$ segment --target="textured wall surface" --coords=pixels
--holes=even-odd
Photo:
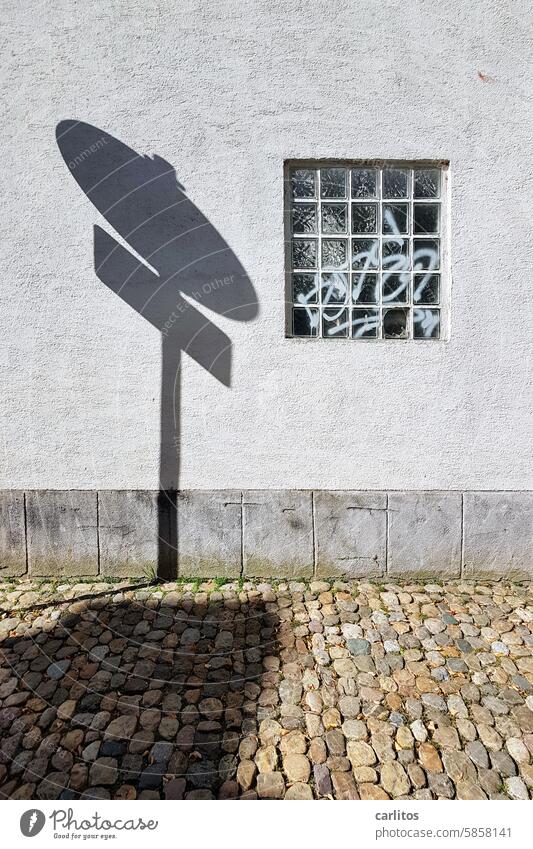
[[[2,0],[2,88],[4,132],[2,274],[0,279],[2,454],[0,486],[5,489],[159,489],[160,333],[97,279],[93,263],[93,224],[111,230],[69,173],[55,143],[55,124],[72,117],[98,126],[141,153],[156,154],[171,163],[188,196],[221,234],[247,272],[258,296],[259,314],[254,321],[238,322],[198,306],[233,342],[231,385],[219,381],[185,354],[180,375],[180,472],[169,470],[169,482],[184,489],[523,490],[531,488],[531,424],[527,417],[531,396],[531,215],[533,116],[531,93],[531,2],[522,0],[435,3],[430,0],[214,2],[100,2],[96,4]],[[449,158],[451,178],[451,334],[448,342],[362,344],[284,339],[283,160],[305,158]],[[335,558],[335,543],[325,535],[322,552]],[[447,502],[432,533],[446,520]],[[108,552],[117,550],[117,539],[109,537]]]

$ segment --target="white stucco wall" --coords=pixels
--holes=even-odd
[[[482,1],[384,0],[239,2],[235,0],[160,2],[102,0],[95,4],[2,0],[2,86],[5,145],[1,180],[3,196],[0,281],[2,449],[0,488],[158,488],[160,341],[158,332],[101,284],[93,269],[93,223],[109,228],[73,179],[55,146],[56,122],[73,117],[96,125],[141,153],[157,154],[172,163],[188,194],[228,242],[253,281],[261,310],[255,322],[238,322],[213,314],[211,319],[233,340],[233,384],[227,388],[186,357],[181,377],[181,488],[531,489],[532,286],[531,225],[533,124],[531,35],[533,10],[530,0]],[[452,288],[450,338],[448,342],[352,344],[327,339],[313,342],[284,339],[283,160],[303,158],[450,159]]]

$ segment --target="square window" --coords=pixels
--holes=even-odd
[[[356,162],[294,163],[289,166],[286,179],[287,283],[288,297],[287,324],[290,336],[381,340],[436,340],[444,338],[447,297],[447,277],[442,266],[447,236],[445,216],[443,229],[443,206],[447,193],[446,167],[437,164],[370,161]]]

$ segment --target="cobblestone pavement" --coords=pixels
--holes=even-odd
[[[39,585],[26,582],[0,584],[0,797],[15,799],[135,798],[398,799],[529,799],[533,793],[533,602],[530,586],[452,582],[441,584],[302,583],[266,584],[212,582],[131,587],[124,584]]]

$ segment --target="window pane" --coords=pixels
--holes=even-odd
[[[322,239],[322,266],[325,268],[334,268],[343,269],[347,268],[347,244],[346,240],[334,239]]]
[[[345,169],[333,168],[328,168],[320,170],[321,190],[321,196],[328,198],[342,198],[346,197],[346,179],[347,173]]]
[[[315,197],[315,172],[307,168],[300,168],[296,171],[293,171],[291,176],[292,192],[292,196],[295,198],[310,198]]]
[[[356,234],[373,233],[377,232],[377,204],[358,204],[352,203],[352,233]]]
[[[404,170],[400,169],[384,168],[382,175],[382,193],[384,198],[403,198],[409,196],[408,185],[408,172]]]
[[[414,274],[413,299],[415,303],[428,304],[439,304],[439,274]]]
[[[351,173],[352,187],[351,194],[353,198],[372,198],[377,197],[377,171],[374,169],[353,169]]]
[[[322,332],[324,337],[344,337],[348,336],[349,325],[348,320],[348,310],[344,308],[326,308],[323,309]]]
[[[379,328],[379,311],[372,309],[352,309],[351,334],[352,338],[377,337]]]
[[[322,204],[322,232],[327,233],[347,233],[347,206],[344,204]]]
[[[440,311],[435,309],[415,309],[413,315],[413,332],[414,338],[439,338],[440,334]]]
[[[313,204],[308,204],[300,203],[293,206],[292,214],[293,228],[293,233],[315,233],[317,228],[316,215],[316,206]]]
[[[303,273],[304,274],[295,273],[293,276],[293,301],[301,303],[317,303],[318,297],[318,291],[316,281],[316,275]]]
[[[298,307],[293,308],[293,335],[298,336],[318,336],[319,309],[310,307],[306,308]]]
[[[396,235],[405,234],[409,233],[408,224],[409,219],[408,214],[409,207],[408,204],[383,204],[382,225],[382,232],[385,234],[394,234]]]
[[[431,270],[438,269],[440,264],[439,249],[439,240],[435,239],[415,239],[413,242],[413,266],[414,270]]]
[[[377,274],[368,273],[362,274],[352,274],[352,299],[353,303],[364,304],[375,304],[379,302],[379,279]]]
[[[409,241],[405,239],[396,239],[384,239],[382,243],[382,261],[384,269],[390,271],[404,271],[409,269]]]
[[[316,240],[309,240],[299,239],[293,241],[292,251],[293,259],[293,267],[297,269],[312,268],[316,267],[317,259],[317,244]]]
[[[338,303],[345,303],[347,300],[348,290],[347,275],[343,273],[334,272],[329,274],[322,274],[321,293],[321,300],[323,304]]]
[[[384,272],[382,284],[382,297],[383,303],[406,303],[408,299],[409,290],[410,274],[406,274],[388,273]]]
[[[430,203],[420,204],[413,204],[413,217],[414,221],[413,228],[415,234],[439,234],[439,205]]]
[[[408,326],[409,316],[409,309],[387,309],[383,311],[383,334],[385,338],[396,338],[398,339],[407,338],[409,334]]]
[[[352,267],[355,269],[377,269],[379,261],[379,241],[372,239],[352,239]]]
[[[437,169],[417,169],[414,173],[414,198],[437,198],[440,194],[440,171]]]

